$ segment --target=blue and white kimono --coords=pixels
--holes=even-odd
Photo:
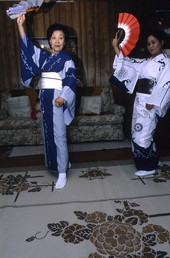
[[[165,54],[161,54],[153,58],[143,59],[138,59],[126,57],[123,57],[121,51],[119,57],[116,56],[113,65],[114,70],[115,68],[114,74],[110,77],[110,82],[116,86],[120,87],[128,93],[132,94],[135,88],[136,84],[138,80],[143,79],[147,81],[148,79],[153,82],[152,87],[149,92],[144,88],[144,92],[137,91],[135,99],[134,104],[132,119],[132,152],[133,150],[135,164],[138,170],[153,170],[157,168],[159,161],[158,155],[153,138],[156,127],[158,121],[158,117],[163,117],[166,113],[169,107],[170,103],[170,60]],[[151,110],[146,109],[146,104],[154,105]]]
[[[42,118],[42,131],[44,140],[45,152],[45,165],[51,170],[57,171],[59,173],[66,173],[68,166],[68,152],[66,132],[66,125],[70,124],[74,117],[75,111],[76,75],[74,62],[68,54],[64,51],[62,51],[54,55],[49,52],[36,47],[25,33],[24,40],[20,39],[21,57],[21,76],[24,86],[29,86],[31,79],[36,75],[41,74],[42,79],[41,80],[40,98]],[[55,100],[57,97],[61,97],[65,100],[62,107],[55,107]]]

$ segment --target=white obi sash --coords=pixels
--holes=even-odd
[[[43,72],[41,76],[41,89],[55,89],[62,90],[62,80],[58,73],[54,72]]]

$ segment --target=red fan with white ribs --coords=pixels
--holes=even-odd
[[[140,26],[138,21],[134,15],[127,13],[119,13],[118,20],[118,38],[120,43],[119,45],[122,52],[124,56],[127,56],[132,50],[135,46],[138,40],[140,32]]]

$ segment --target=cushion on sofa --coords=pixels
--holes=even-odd
[[[8,112],[7,99],[13,97],[28,96],[29,98],[30,106],[31,104],[31,109],[34,110],[35,104],[36,106],[38,100],[39,90],[31,89],[33,88],[28,88],[24,87],[23,89],[15,89],[4,91],[6,90],[1,90],[0,93],[0,110],[3,111],[7,112],[6,113],[6,117],[9,116]],[[4,114],[0,114],[0,117],[4,117],[5,118],[4,112],[2,113]]]
[[[76,114],[79,114],[79,110],[81,102],[81,97],[84,96],[91,96],[94,91],[94,88],[92,87],[77,87],[76,94]]]
[[[28,96],[21,96],[17,97],[12,97],[7,99],[8,112],[10,117],[13,118],[30,118],[31,116],[31,107],[30,103],[29,98]]]
[[[76,113],[77,115],[86,114],[107,114],[112,113],[114,110],[114,99],[113,92],[111,87],[101,87],[95,86],[97,87],[86,87],[78,88],[77,91],[77,98]],[[93,99],[88,97],[95,97],[93,96],[97,96],[99,102],[99,95],[101,98],[101,108],[100,113],[97,107],[99,108],[99,106],[97,106],[96,108],[97,112],[83,112],[82,113],[83,105],[85,105],[85,99],[88,103],[87,102],[88,108],[90,104],[91,106],[90,110],[94,105],[94,103],[89,103],[93,101]],[[84,98],[84,96],[89,96],[86,98]],[[94,111],[94,109],[92,110]]]
[[[41,129],[41,121],[39,120],[34,120],[30,118],[11,118],[9,117],[0,121],[0,130],[7,130],[18,129],[35,128],[40,127]]]
[[[98,125],[88,126],[84,125],[80,126],[74,126],[74,125],[70,127],[70,130],[68,130],[68,138],[69,142],[86,142],[97,141],[122,140],[124,139],[123,126],[122,124],[111,124],[109,125],[105,124],[101,124],[103,125]]]
[[[101,109],[102,101],[101,96],[82,96],[81,98],[81,102],[79,110],[80,115],[81,114],[99,114],[101,113]]]
[[[101,95],[102,101],[102,108],[101,112],[104,113],[109,114],[107,113],[111,113],[113,112],[114,104],[114,99],[113,92],[111,87],[104,87],[103,86]]]
[[[123,122],[123,114],[121,117],[120,114],[114,114],[116,115],[110,114],[104,115],[86,115],[76,116],[72,122],[71,125],[77,126],[81,126],[83,125],[88,126],[97,125],[115,124],[119,124]]]
[[[0,145],[14,145],[12,146],[19,145],[38,145],[43,144],[43,141],[41,133],[41,127],[27,127],[23,128],[19,127],[17,128],[10,128],[7,130],[0,130]]]

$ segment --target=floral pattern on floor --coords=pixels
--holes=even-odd
[[[26,192],[30,193],[43,191],[42,190],[42,189],[47,188],[52,191],[53,193],[55,184],[53,181],[49,183],[48,179],[44,179],[45,181],[44,183],[40,182],[39,178],[44,178],[44,175],[39,174],[39,175],[34,176],[32,173],[27,171],[19,174],[10,174],[6,176],[5,174],[1,174],[0,177],[0,194],[3,195],[14,196],[14,201],[15,203],[18,199],[21,192]],[[93,169],[82,170],[81,169],[79,178],[86,178],[89,180],[100,179],[104,179],[107,177],[112,175],[113,174],[107,173],[107,169],[103,168],[91,168]]]
[[[98,168],[88,168],[90,169],[82,170],[81,173],[80,178],[85,178],[89,180],[100,179],[105,179],[103,178],[113,175],[109,173],[107,173],[107,169],[103,168],[104,169]],[[166,180],[170,180],[170,166],[166,164],[162,164],[164,165],[158,167],[157,173],[156,173],[153,175],[145,177],[141,177],[143,182],[143,179],[148,179],[153,178],[153,181],[157,183],[166,182],[168,181]],[[137,177],[135,178],[132,179],[134,180],[138,180],[139,178]],[[144,181],[143,183],[145,184]]]
[[[82,221],[87,224],[75,223],[71,224],[67,221],[60,221],[47,224],[47,231],[44,236],[40,236],[42,232],[38,232],[34,235],[26,239],[27,242],[31,242],[37,240],[41,240],[47,237],[48,233],[55,237],[61,237],[65,243],[78,244],[84,241],[90,241],[96,248],[96,252],[89,254],[88,258],[115,258],[119,257],[134,258],[168,258],[168,253],[162,249],[161,244],[165,243],[170,244],[170,232],[165,228],[160,225],[153,224],[149,222],[151,217],[170,216],[170,214],[155,214],[149,215],[140,209],[140,205],[136,203],[126,201],[128,200],[120,201],[118,200],[114,203],[119,207],[115,210],[118,214],[114,215],[99,211],[95,211],[91,213],[80,211],[73,211],[78,220]]]
[[[19,174],[15,176],[11,174],[5,177],[4,175],[0,175],[0,194],[5,195],[12,195],[17,194],[15,199],[14,202],[18,199],[19,193],[23,191],[32,192],[40,192],[42,189],[50,186],[50,187],[53,192],[54,188],[54,182],[48,183],[46,183],[39,185],[38,181],[34,179],[42,178],[45,177],[41,175],[37,176],[33,176],[26,172],[27,173]]]
[[[52,180],[50,183],[47,179],[43,179],[45,180],[45,182],[41,182],[37,179],[41,178],[45,178],[43,177],[45,176],[40,174],[35,176],[31,174],[28,172],[29,171],[17,174],[11,174],[6,176],[5,174],[1,174],[0,177],[0,194],[5,195],[10,195],[10,196],[14,195],[15,199],[14,200],[15,203],[17,201],[20,193],[25,191],[26,192],[39,192],[43,190],[41,189],[48,188],[48,186],[52,193],[53,193],[55,184]],[[79,174],[79,178],[80,178],[88,180],[94,180],[98,179],[103,180],[107,178],[108,177],[112,176],[112,174],[107,172],[106,168],[93,167],[95,168],[92,168],[80,170]],[[146,177],[144,177],[140,178],[141,182],[145,184],[144,179],[146,182],[146,180],[151,178],[156,183],[164,183],[170,180],[170,166],[166,164],[163,164],[163,165],[159,167],[158,172],[157,174]],[[136,177],[132,179],[135,180],[139,180],[139,178],[140,177]]]
[[[82,170],[81,173],[82,174],[78,177],[83,178],[87,178],[89,180],[99,179],[103,179],[108,176],[111,176],[112,174],[105,172],[108,170],[104,168],[103,169],[99,168],[90,168],[86,170]]]
[[[165,181],[170,180],[170,166],[166,164],[163,164],[161,167],[160,165],[158,169],[159,173],[154,179],[154,180],[156,183],[163,182],[167,182]]]

